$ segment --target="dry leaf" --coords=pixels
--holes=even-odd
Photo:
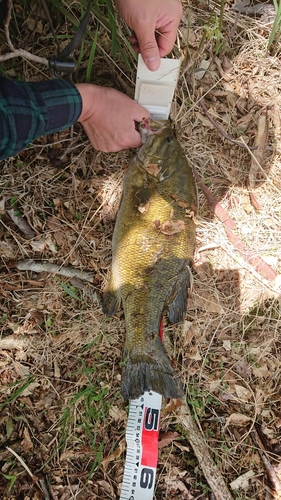
[[[275,435],[275,429],[271,427],[266,426],[262,426],[262,432],[266,437],[270,439],[274,439]]]
[[[165,221],[161,224],[159,229],[160,231],[161,232],[166,235],[171,235],[176,234],[184,230],[185,229],[185,225],[184,221],[180,220],[169,220]]]
[[[182,208],[189,208],[189,204],[186,202],[181,200],[179,201],[178,202],[178,206]]]
[[[183,403],[178,399],[171,399],[167,405],[164,411],[168,412],[168,413],[172,412],[176,412],[181,406],[182,408]]]
[[[194,78],[197,80],[201,80],[205,75],[206,72],[209,67],[211,62],[211,58],[208,60],[203,59],[200,63],[199,68],[195,70]]]
[[[174,445],[182,451],[186,453],[189,453],[190,452],[190,448],[188,446],[184,445],[183,445],[179,442],[175,441]]]
[[[193,324],[193,322],[185,321],[184,322],[182,330],[182,334],[184,342],[184,346],[188,345],[197,334],[198,334],[199,330],[198,326]]]
[[[150,202],[146,202],[148,203],[143,203],[138,206],[138,211],[143,214],[143,213],[147,213],[148,210],[150,205]]]
[[[11,259],[11,260],[16,258],[16,249],[13,244],[9,239],[8,242],[0,241],[0,253],[2,260],[3,258],[7,259]]]
[[[127,412],[123,409],[117,406],[113,405],[109,410],[109,415],[112,417],[114,421],[123,421],[127,420]]]
[[[267,365],[265,364],[261,364],[261,366],[253,366],[252,369],[253,375],[258,378],[267,378],[269,377],[271,372],[268,369]]]
[[[186,355],[187,359],[191,359],[196,361],[200,361],[202,358],[199,352],[198,347],[196,347],[196,349],[194,353],[189,353]]]
[[[244,132],[252,121],[253,119],[253,113],[252,111],[247,114],[243,116],[237,121],[236,126],[238,130],[243,130]]]
[[[40,386],[40,384],[36,382],[31,382],[26,389],[25,389],[21,392],[21,396],[27,396],[32,395],[35,389]]]
[[[158,448],[161,449],[171,444],[171,443],[180,435],[176,432],[169,431],[167,432],[160,433],[159,437]]]
[[[22,379],[30,374],[28,367],[18,362],[13,362],[14,368],[16,372]]]
[[[210,129],[214,128],[214,126],[206,116],[199,112],[196,112],[195,114],[196,118],[200,121],[203,127],[212,128]]]
[[[245,489],[247,489],[249,485],[249,479],[253,479],[256,475],[253,470],[249,470],[251,471],[246,472],[230,483],[230,486],[232,490]]]
[[[178,480],[172,480],[167,477],[166,479],[165,477],[165,482],[169,488],[176,492],[178,490],[182,493],[180,494],[186,493],[188,496],[184,498],[190,498],[189,495],[188,489],[187,488],[182,481]],[[183,498],[182,495],[181,498]]]
[[[45,238],[45,242],[46,244],[53,253],[57,253],[58,250],[57,249],[55,244],[52,239],[51,235],[49,235]]]
[[[219,314],[224,314],[224,310],[222,306],[220,304],[218,299],[205,290],[206,291],[202,291],[200,297],[198,294],[196,297],[196,301],[197,307],[198,307],[208,312],[211,312]]]
[[[36,20],[30,17],[29,16],[26,20],[26,24],[29,30],[33,32],[35,31],[36,33],[41,34],[43,33],[43,24],[41,20],[36,19]]]
[[[242,426],[242,427],[248,425],[251,421],[252,419],[249,417],[245,415],[238,413],[232,413],[226,420],[226,422],[224,428],[225,430],[229,425]]]
[[[16,335],[14,336],[13,334],[1,339],[0,340],[0,349],[6,350],[4,349],[11,350],[15,349],[18,350],[22,350],[28,346],[27,340],[25,339],[19,339]]]
[[[223,402],[232,401],[236,401],[236,397],[232,394],[229,392],[224,392],[220,394],[219,399],[219,400]]]
[[[177,202],[178,206],[182,208],[189,208],[190,206],[187,201],[181,199],[178,195],[175,194],[171,196],[173,200],[174,199]]]
[[[30,245],[33,251],[36,252],[40,252],[40,253],[44,251],[46,247],[46,243],[45,240],[41,239],[37,240],[34,240],[30,242]]]
[[[249,401],[249,400],[251,397],[251,393],[248,389],[243,386],[234,384],[235,390],[236,393],[238,398],[244,400]]]
[[[126,446],[125,444],[125,440],[122,440],[117,450],[116,450],[107,457],[106,457],[102,460],[102,464],[104,471],[106,471],[110,462],[115,461],[118,457],[119,459],[120,455],[124,452]]]
[[[60,462],[67,461],[67,460],[71,460],[76,457],[77,457],[77,452],[73,450],[69,450],[65,452],[60,456]]]
[[[104,489],[104,491],[111,497],[109,498],[114,498],[115,496],[113,486],[108,482],[104,480],[100,480],[96,482]]]
[[[145,167],[148,173],[153,176],[157,177],[162,168],[162,166],[156,163],[151,163],[147,165]]]
[[[60,379],[61,376],[60,365],[57,359],[54,359],[54,374],[55,378]]]
[[[231,342],[230,340],[224,340],[223,343],[223,348],[227,351],[231,351],[232,347]]]
[[[23,439],[21,442],[22,447],[25,453],[29,452],[32,448],[33,450],[33,445],[29,431],[27,427],[24,427],[23,434]]]
[[[222,67],[225,72],[228,71],[230,71],[233,67],[233,65],[229,59],[224,55],[222,61]]]

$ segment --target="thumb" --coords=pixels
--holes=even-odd
[[[146,65],[150,71],[156,71],[160,66],[160,58],[159,49],[156,41],[154,29],[143,31],[139,34],[136,34],[137,36],[140,52]]]

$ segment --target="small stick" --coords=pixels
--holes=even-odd
[[[51,497],[49,493],[48,487],[45,480],[43,479],[39,479],[39,485],[41,486],[43,494],[44,494],[45,500],[51,500]]]
[[[187,404],[184,402],[177,414],[177,420],[186,432],[186,436],[198,460],[199,465],[216,499],[217,500],[234,500],[220,472],[216,466],[210,454],[204,438],[198,429]]]
[[[40,261],[35,261],[30,259],[28,260],[19,261],[17,266],[19,270],[27,270],[37,272],[45,272],[49,273],[58,274],[70,278],[76,277],[89,282],[93,284],[94,273],[80,271],[74,268],[68,267],[60,266],[56,264],[48,263],[44,263]]]
[[[28,344],[26,339],[20,339],[14,336],[14,335],[10,335],[1,339],[0,340],[0,349],[5,350],[12,350],[16,349],[18,350],[22,350],[27,347]]]
[[[7,5],[7,14],[4,27],[5,36],[6,36],[7,43],[11,51],[11,52],[4,54],[0,55],[0,62],[8,60],[15,57],[19,57],[19,56],[28,60],[48,66],[49,64],[48,59],[44,58],[34,55],[23,49],[15,49],[15,48],[10,38],[9,30],[9,26],[11,18],[12,4],[12,0],[8,0]]]
[[[31,471],[27,465],[23,460],[13,449],[8,446],[6,446],[6,449],[12,454],[13,454],[20,463],[24,468],[30,476],[31,477],[33,481],[37,483],[38,479]]]
[[[7,13],[5,22],[4,26],[4,30],[8,46],[13,51],[15,50],[14,46],[11,41],[9,31],[9,26],[11,18],[11,14],[13,3],[12,5],[12,0],[8,0],[7,5]]]
[[[258,201],[254,193],[255,185],[255,181],[258,172],[262,163],[267,145],[268,137],[269,125],[268,110],[266,110],[266,114],[261,115],[258,120],[258,124],[257,135],[254,143],[258,146],[256,151],[252,154],[251,163],[247,184],[247,186],[251,202],[253,206],[256,210],[261,210],[262,208],[261,204]]]
[[[274,493],[276,493],[280,494],[281,492],[281,483],[279,479],[274,466],[272,466],[269,460],[266,455],[266,450],[260,437],[258,431],[256,424],[250,434],[252,439],[257,447],[260,456],[263,462],[271,482],[274,489]]]
[[[4,54],[0,55],[0,62],[1,62],[17,57],[21,57],[25,59],[30,60],[37,63],[42,64],[49,67],[49,63],[47,59],[39,56],[37,56],[23,49],[15,49],[14,51]]]

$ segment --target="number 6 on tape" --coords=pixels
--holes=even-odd
[[[159,393],[152,392],[146,392],[140,398],[130,401],[129,413],[126,434],[127,449],[125,467],[120,500],[152,500],[154,492],[158,454],[158,441],[160,416],[162,397]]]

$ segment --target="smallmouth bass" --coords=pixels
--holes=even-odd
[[[187,291],[190,281],[190,263],[193,256],[195,241],[195,227],[193,216],[197,208],[197,193],[192,171],[168,121],[148,121],[141,122],[140,127],[143,144],[129,166],[124,178],[122,198],[117,216],[112,243],[112,258],[111,275],[103,295],[103,311],[109,316],[114,315],[122,303],[125,317],[126,336],[122,366],[122,393],[125,399],[136,399],[146,391],[152,390],[168,398],[180,398],[183,394],[183,389],[180,379],[176,376],[171,363],[159,337],[160,323],[165,311],[171,323],[183,322],[187,305]]]

